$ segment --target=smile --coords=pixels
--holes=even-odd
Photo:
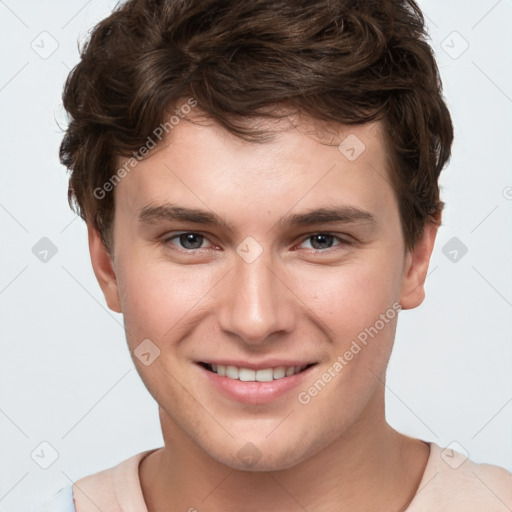
[[[292,366],[282,366],[259,369],[244,368],[231,365],[211,364],[203,363],[204,367],[208,370],[222,377],[234,380],[239,380],[245,382],[269,382],[292,376],[300,373],[312,365]]]
[[[295,389],[301,386],[318,364],[299,361],[274,359],[253,364],[248,362],[231,360],[220,360],[207,362],[203,361],[197,363],[200,372],[209,384],[207,389],[217,391],[231,400],[248,404],[267,404],[285,397]],[[293,400],[293,395],[288,396]]]

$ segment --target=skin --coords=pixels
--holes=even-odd
[[[404,310],[416,307],[423,301],[425,279],[437,229],[435,224],[426,225],[423,237],[411,252],[405,249],[396,197],[389,183],[384,142],[379,123],[353,127],[335,126],[338,142],[351,133],[364,142],[366,150],[351,162],[333,145],[326,145],[311,133],[316,123],[299,123],[280,131],[272,142],[257,145],[242,141],[213,123],[197,125],[182,120],[158,149],[122,180],[115,189],[114,249],[110,256],[93,226],[88,224],[90,252],[94,271],[110,309],[124,314],[128,345],[132,353],[144,339],[150,339],[161,353],[148,367],[133,358],[143,381],[159,405],[164,447],[152,453],[139,465],[141,484],[148,510],[228,512],[272,510],[357,511],[374,510],[399,512],[410,502],[420,482],[429,453],[426,443],[399,434],[386,423],[384,407],[385,370],[391,353],[398,315],[394,316],[306,405],[299,402],[298,394],[309,389],[348,350],[357,336],[399,302]],[[271,358],[297,359],[315,363],[299,386],[268,403],[243,403],[225,396],[212,386],[197,363],[221,357],[258,363]],[[213,212],[233,228],[186,221],[160,220],[150,224],[140,222],[137,215],[145,206],[166,203]],[[350,206],[370,213],[373,219],[327,222],[302,227],[278,221],[287,216],[335,206]],[[257,241],[263,253],[250,264],[237,253],[238,245],[249,235]],[[199,248],[186,250],[175,235],[185,232],[200,233]],[[248,445],[254,456],[249,462],[237,454]],[[331,238],[310,238],[319,233],[331,234]]]

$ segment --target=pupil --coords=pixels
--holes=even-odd
[[[200,248],[202,244],[202,236],[192,233],[185,233],[181,234],[179,239],[182,246],[186,249],[193,249]]]
[[[332,246],[333,239],[333,235],[320,234],[319,235],[315,235],[311,237],[311,244],[313,248],[318,249],[323,249],[328,248]]]

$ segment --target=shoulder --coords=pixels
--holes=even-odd
[[[136,454],[112,467],[82,478],[73,483],[73,494],[76,512],[98,512],[98,508],[104,512],[112,510],[146,510],[139,478],[139,466],[144,457],[156,450],[150,450]]]
[[[512,474],[503,468],[488,464],[473,462],[464,454],[450,448],[442,448],[434,443],[429,443],[431,451],[422,480],[415,496],[406,512],[414,512],[428,510],[442,510],[446,512],[463,510],[467,512],[509,512],[512,508]]]

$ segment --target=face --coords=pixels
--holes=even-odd
[[[114,252],[112,265],[95,230],[90,228],[90,245],[94,270],[111,308],[124,314],[128,343],[141,378],[159,405],[167,427],[183,433],[213,459],[238,469],[279,470],[299,464],[348,431],[363,415],[384,374],[393,343],[398,310],[417,306],[424,296],[422,287],[436,230],[428,228],[416,251],[406,252],[396,198],[389,183],[384,142],[379,124],[336,128],[342,147],[323,144],[306,129],[296,128],[280,132],[272,142],[257,145],[241,141],[215,124],[199,126],[182,120],[155,154],[139,163],[115,188]]]

